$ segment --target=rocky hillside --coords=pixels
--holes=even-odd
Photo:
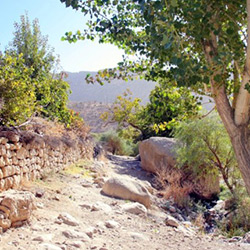
[[[101,119],[100,120],[100,115],[106,111],[111,107],[111,104],[106,103],[92,102],[70,102],[68,107],[79,113],[79,114],[90,128],[92,133],[100,133],[105,132],[111,130],[115,130],[117,126],[116,124],[108,124]]]

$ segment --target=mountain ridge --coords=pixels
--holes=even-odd
[[[143,104],[144,104],[148,101],[149,95],[152,89],[154,89],[157,83],[144,80],[138,80],[128,81],[113,79],[109,84],[108,82],[103,85],[98,84],[87,84],[85,78],[87,74],[96,75],[98,72],[90,71],[81,71],[79,72],[66,72],[68,76],[65,80],[70,84],[71,89],[72,93],[69,96],[69,100],[75,102],[92,102],[109,103],[113,103],[117,96],[120,95],[128,89],[132,92],[132,97],[137,97],[141,99]]]

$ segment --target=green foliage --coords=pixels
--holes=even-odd
[[[153,127],[155,133],[159,136],[171,136],[173,128],[177,126],[179,122],[195,116],[197,116],[198,112],[201,108],[200,104],[197,99],[197,98],[193,96],[189,89],[182,87],[178,88],[172,85],[167,81],[161,81],[159,85],[154,88],[150,94],[150,102],[146,106],[140,116],[146,120],[146,125]]]
[[[240,175],[237,169],[237,165],[232,148],[230,140],[221,122],[218,117],[212,116],[214,117],[206,117],[201,119],[197,119],[181,123],[175,131],[175,136],[179,142],[176,150],[179,166],[183,166],[187,165],[192,167],[195,173],[199,176],[210,174],[217,176],[221,174],[225,183],[233,196],[235,193],[235,189],[240,185]]]
[[[126,1],[120,0],[81,1],[75,0],[61,0],[67,6],[80,11],[85,15],[89,15],[91,19],[88,23],[88,29],[83,32],[67,32],[64,38],[71,42],[87,39],[98,39],[100,43],[111,43],[125,50],[127,54],[137,55],[136,61],[126,60],[119,64],[119,73],[116,69],[103,71],[99,78],[89,80],[101,82],[101,78],[108,79],[121,76],[121,71],[126,71],[122,77],[129,78],[128,71],[141,72],[146,78],[154,80],[167,77],[177,80],[178,86],[191,86],[198,91],[203,89],[203,83],[209,84],[209,80],[216,70],[222,73],[217,75],[215,81],[226,85],[228,92],[236,92],[238,88],[238,77],[232,80],[231,75],[235,75],[235,66],[233,62],[237,62],[238,68],[243,68],[245,50],[246,2],[232,0],[227,2],[214,0],[208,3],[199,1],[185,0],[174,0],[170,1],[160,0],[151,1],[131,0]],[[216,35],[218,48],[211,64],[207,62],[204,51],[212,43],[211,34]]]
[[[107,151],[111,152],[112,154],[123,155],[129,155],[134,156],[138,154],[138,144],[134,144],[131,140],[122,138],[117,132],[113,131],[108,131],[108,132],[100,134],[96,136],[97,140],[101,142]]]
[[[33,68],[33,73],[32,71],[31,77],[42,81],[47,78],[50,73],[50,71],[54,69],[56,62],[56,58],[53,54],[53,50],[48,46],[48,41],[47,37],[42,35],[40,30],[39,23],[38,19],[34,19],[31,25],[27,14],[25,15],[21,15],[20,19],[20,23],[16,22],[14,24],[15,31],[14,33],[14,37],[12,41],[7,49],[8,53],[10,53],[14,56],[23,53],[24,63],[27,67]]]
[[[245,195],[245,196],[240,197],[235,207],[237,207],[232,211],[231,211],[229,215],[223,220],[219,222],[219,228],[223,231],[221,232],[227,236],[227,237],[240,236],[244,236],[244,234],[250,231],[250,198]]]
[[[141,104],[140,106],[141,99],[138,98],[132,99],[130,90],[127,89],[122,95],[118,96],[117,97],[109,111],[105,112],[101,115],[101,118],[105,121],[112,123],[117,122],[121,127],[125,127],[129,125],[130,125],[136,129],[140,129],[139,127],[137,128],[138,121],[137,123],[138,116],[137,114],[141,112],[142,108]]]
[[[0,56],[0,106],[0,123],[4,125],[14,125],[22,123],[25,121],[34,113],[36,101],[34,91],[35,89],[33,80],[29,77],[32,72],[32,68],[25,67],[24,60],[21,53],[18,57],[13,57],[7,54]]]
[[[119,126],[118,131],[130,127],[134,129],[129,131],[131,132],[135,141],[145,139],[151,136],[170,136],[173,128],[178,125],[179,121],[192,117],[198,114],[199,107],[197,100],[188,89],[183,87],[179,88],[167,85],[162,81],[150,94],[150,102],[145,106],[140,105],[141,100],[138,98],[132,99],[130,91],[128,89],[122,96],[118,96],[109,111],[102,114],[101,118],[106,121],[111,123],[113,122],[117,122]]]
[[[250,135],[245,129],[249,128],[249,113],[248,96],[245,90],[250,90],[248,85],[249,79],[248,69],[249,61],[249,32],[248,28],[250,11],[247,7],[249,1],[230,0],[226,1],[218,0],[205,1],[195,0],[102,0],[95,1],[59,0],[67,6],[80,11],[85,15],[89,15],[88,28],[82,32],[78,31],[75,35],[71,32],[66,33],[64,39],[73,42],[86,39],[92,40],[96,39],[101,43],[111,43],[125,50],[126,55],[133,55],[135,60],[125,57],[116,69],[110,69],[100,72],[96,78],[89,78],[90,82],[109,80],[113,77],[127,79],[135,77],[133,73],[150,80],[167,79],[176,81],[178,87],[187,86],[197,93],[211,94],[216,101],[217,108],[233,144],[240,170],[250,195],[249,174],[249,145],[247,145],[245,137]],[[240,144],[235,138],[235,133],[241,134]],[[233,95],[233,103],[229,102]],[[244,99],[239,100],[243,95]]]
[[[60,75],[52,74],[51,70],[55,70],[57,62],[53,52],[47,44],[47,38],[43,36],[40,31],[38,20],[36,18],[31,25],[27,16],[22,15],[20,23],[14,23],[15,29],[13,41],[11,42],[4,55],[1,55],[1,67],[0,71],[1,85],[1,98],[3,102],[1,112],[1,123],[8,125],[18,125],[28,119],[34,114],[57,120],[64,123],[68,126],[80,119],[76,114],[70,111],[67,107],[68,95],[70,92],[70,87],[68,83],[63,80],[63,73]]]
[[[40,94],[42,94],[42,97],[40,101],[40,107],[39,105],[41,115],[45,117],[49,117],[51,119],[57,119],[57,120],[66,124],[70,124],[71,122],[71,114],[69,110],[66,105],[67,105],[68,99],[68,95],[70,87],[68,83],[62,80],[58,79],[53,79],[52,77],[48,77],[44,83],[40,90]]]

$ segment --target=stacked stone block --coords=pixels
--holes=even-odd
[[[21,132],[5,131],[0,131],[0,191],[7,190],[13,188],[18,188],[23,183],[40,178],[47,173],[52,171],[56,172],[75,162],[83,158],[91,158],[93,154],[93,147],[91,141],[87,139],[84,140],[81,138],[71,141],[70,145],[60,138],[56,138],[43,137],[34,133],[29,136],[32,138],[29,142],[24,140]]]

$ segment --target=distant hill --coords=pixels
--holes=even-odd
[[[120,80],[112,80],[111,83],[106,83],[102,86],[98,84],[87,84],[85,80],[86,75],[89,73],[94,76],[97,72],[88,72],[84,71],[76,73],[67,72],[68,76],[65,80],[71,85],[72,94],[69,96],[69,100],[75,102],[90,102],[109,103],[113,103],[117,96],[123,93],[127,89],[131,89],[129,90],[133,93],[133,97],[137,97],[142,99],[142,103],[146,103],[151,90],[155,88],[156,82],[150,82],[143,80],[136,80],[127,82]]]
[[[116,130],[117,126],[117,124],[116,123],[108,124],[101,119],[100,120],[100,115],[105,112],[108,111],[112,104],[93,102],[75,102],[71,101],[68,106],[72,109],[79,113],[79,115],[83,118],[87,125],[89,125],[91,129],[91,132],[95,133],[99,133],[108,131],[112,130]]]

